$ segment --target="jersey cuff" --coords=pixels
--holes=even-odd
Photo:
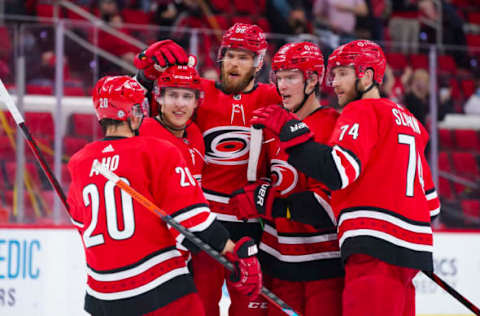
[[[337,190],[342,188],[342,181],[331,153],[333,147],[331,147],[311,140],[292,148],[286,150],[289,155],[288,163],[306,175],[323,183],[331,190]],[[315,160],[311,158],[315,156]]]
[[[226,228],[219,222],[215,219],[209,227],[200,232],[193,233],[203,241],[219,252],[222,252],[225,247],[226,243],[230,237],[230,235]],[[187,248],[194,253],[198,252],[199,248],[192,243],[192,242],[185,238],[182,244]]]

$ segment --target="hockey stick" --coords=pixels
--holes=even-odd
[[[250,145],[248,162],[247,173],[247,181],[257,181],[257,168],[263,140],[263,133],[262,129],[255,126],[251,126],[250,131],[251,135],[250,140]]]
[[[475,315],[480,316],[480,309],[462,295],[452,287],[444,281],[436,274],[432,272],[422,271],[424,274],[448,293],[456,299],[463,305],[474,313]]]
[[[217,251],[196,236],[186,228],[177,222],[163,210],[158,207],[144,196],[134,189],[112,172],[104,165],[97,161],[95,161],[93,165],[93,169],[101,174],[106,178],[111,181],[121,189],[131,196],[150,211],[161,218],[165,222],[182,234],[190,241],[205,252],[215,260],[221,264],[230,271],[235,271],[235,266]],[[292,316],[299,316],[300,314],[296,312],[282,300],[265,287],[262,287],[261,294],[269,302],[280,309],[286,314]]]
[[[15,121],[17,125],[22,131],[28,143],[39,163],[46,176],[58,195],[66,210],[68,211],[69,209],[64,191],[63,190],[57,180],[54,176],[47,163],[45,159],[41,153],[35,141],[32,137],[29,130],[25,124],[22,116],[5,87],[2,81],[0,79],[0,99],[4,102]]]

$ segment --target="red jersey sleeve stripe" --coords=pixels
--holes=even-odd
[[[356,158],[346,151],[341,148],[336,144],[332,149],[331,153],[337,169],[340,175],[342,183],[341,189],[346,187],[353,182],[359,177],[360,173],[360,166]]]

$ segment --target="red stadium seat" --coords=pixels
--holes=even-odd
[[[8,162],[5,164],[5,168],[7,179],[11,187],[13,187],[15,183],[16,179],[17,162]],[[40,179],[37,168],[34,163],[26,163],[25,166],[25,171],[23,172],[28,172],[30,178],[34,185],[39,185],[40,183]]]
[[[222,30],[227,30],[230,26],[229,16],[228,18],[227,16],[222,14],[223,15],[215,15],[215,18],[219,26]]]
[[[3,160],[11,161],[15,159],[15,154],[16,156],[15,150],[11,145],[10,141],[8,137],[9,136],[0,136],[0,159]]]
[[[1,203],[0,205],[0,224],[3,224],[8,223],[9,219],[9,211],[1,206]]]
[[[439,73],[449,74],[452,75],[456,74],[457,70],[457,67],[455,61],[452,56],[446,55],[442,55],[438,56],[438,65]]]
[[[441,148],[452,148],[453,146],[453,140],[452,136],[451,131],[450,129],[439,129],[439,144]]]
[[[400,53],[392,53],[394,52],[386,54],[387,64],[394,70],[399,71],[403,71],[406,66],[408,65],[408,61],[406,56],[404,54]]]
[[[464,97],[465,98],[469,98],[475,91],[475,81],[472,79],[465,79],[461,81],[461,86]]]
[[[66,17],[67,19],[76,20],[86,20],[84,17],[78,14],[73,11],[67,9],[66,12]],[[91,13],[89,7],[87,6],[79,6],[83,9],[90,13]]]
[[[256,22],[256,23],[264,32],[269,33],[270,33],[271,29],[270,25],[268,21],[268,19],[261,17]]]
[[[468,21],[473,24],[479,24],[480,26],[480,12],[476,11],[477,12],[471,12],[467,13]]]
[[[262,15],[265,10],[266,5],[266,1],[264,0],[233,0],[233,3],[237,13],[256,15],[254,14]]]
[[[453,171],[452,170],[448,153],[444,151],[443,151],[439,153],[438,163],[439,169],[439,170],[449,172]]]
[[[464,130],[458,129],[454,131],[454,132],[456,144],[458,148],[458,149],[467,150],[471,150],[480,152],[480,143],[477,131],[475,130]]]
[[[479,169],[475,157],[472,153],[466,152],[453,152],[452,157],[454,168],[456,172],[463,176],[471,179],[480,176]]]
[[[54,125],[53,118],[51,113],[45,112],[26,112],[25,115],[25,123],[29,128],[30,131],[34,137],[43,137],[47,136],[53,139],[54,133]]]
[[[462,200],[461,203],[462,210],[464,217],[464,223],[468,225],[475,224],[479,225],[480,219],[480,200],[466,199],[467,200]]]
[[[253,19],[249,16],[234,16],[232,19],[232,25],[236,23],[254,24]]]
[[[98,122],[96,116],[92,114],[82,114],[74,113],[71,117],[72,136],[76,136],[85,137],[89,139],[102,137],[102,129]],[[94,135],[95,128],[97,133]]]
[[[71,179],[70,174],[68,170],[67,164],[62,164],[61,170],[62,174],[62,185],[64,184],[68,186],[71,182]]]
[[[67,96],[84,96],[86,95],[84,89],[81,87],[69,87],[65,86],[64,89],[64,95]]]
[[[480,34],[466,34],[467,45],[469,49],[469,52],[473,55],[480,55]]]
[[[420,68],[428,70],[429,68],[429,63],[427,55],[423,54],[413,54],[411,55],[410,56],[410,62],[413,69],[418,69]]]
[[[230,1],[218,0],[211,0],[210,3],[214,8],[217,11],[221,13],[230,13],[232,7]]]
[[[84,138],[70,137],[66,136],[63,141],[63,150],[66,155],[71,156],[79,150],[89,142]]]
[[[452,76],[449,80],[449,86],[451,89],[451,95],[454,101],[459,101],[461,96],[460,91],[460,90],[457,78]]]
[[[451,183],[449,180],[442,177],[440,177],[439,180],[439,193],[441,198],[444,199],[451,200],[455,197],[454,196],[452,188]]]
[[[126,23],[137,24],[150,24],[151,20],[151,15],[147,13],[142,10],[124,9],[123,9],[121,13]]]
[[[27,191],[24,191],[24,199],[23,197],[24,205],[24,219],[28,221],[30,221],[36,218],[35,212],[32,203],[31,197]],[[5,192],[5,201],[6,199],[7,208],[9,208],[13,210],[14,191],[10,190],[6,191]],[[17,209],[17,213],[18,215],[18,211]]]
[[[46,95],[53,95],[53,86],[51,85],[36,85],[28,84],[26,87],[26,92],[27,94]]]
[[[54,16],[54,5],[48,4],[40,4],[40,3],[36,5],[36,15],[40,17],[50,18]],[[59,17],[62,17],[62,11],[60,7],[58,11]]]

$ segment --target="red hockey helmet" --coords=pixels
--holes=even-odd
[[[357,77],[362,78],[366,70],[370,68],[374,71],[374,81],[379,84],[382,83],[386,65],[386,60],[382,48],[377,44],[368,40],[355,40],[339,47],[331,54],[328,60],[327,73],[327,85],[331,86],[333,79],[332,69],[338,66],[349,66],[354,67]]]
[[[171,87],[176,88],[182,88],[195,90],[198,101],[198,105],[200,105],[204,98],[204,94],[201,83],[201,79],[198,73],[194,68],[187,65],[175,65],[166,69],[158,78],[155,83],[153,91],[153,95],[156,101],[160,96],[163,88]]]
[[[230,27],[223,36],[221,44],[218,53],[218,60],[221,60],[224,56],[227,49],[242,49],[250,51],[255,54],[255,59],[254,66],[257,67],[263,65],[263,59],[265,55],[267,47],[266,39],[263,30],[258,26],[254,24],[237,23]]]
[[[304,78],[306,80],[313,71],[319,75],[319,84],[321,84],[323,80],[325,67],[323,55],[320,49],[314,44],[310,42],[300,42],[298,43],[291,43],[283,45],[274,56],[272,62],[272,70],[273,74],[280,70],[292,70],[297,69],[303,72]]]
[[[123,121],[126,121],[130,114],[139,115],[145,115],[145,110],[143,107],[145,97],[144,94],[144,90],[138,82],[129,76],[107,76],[100,79],[96,84],[93,91],[93,102],[98,120],[101,120],[105,118]]]

